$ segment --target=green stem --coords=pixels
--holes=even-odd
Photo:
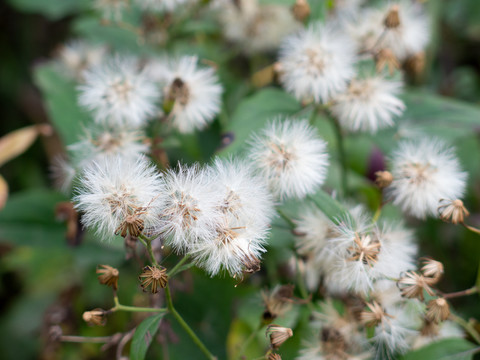
[[[165,293],[167,302],[167,306],[170,313],[174,316],[177,321],[187,333],[200,350],[201,350],[208,359],[213,360],[218,359],[213,355],[210,352],[190,327],[176,310],[174,307],[171,296],[171,292],[170,291],[168,283],[165,290]]]
[[[139,237],[139,239],[146,248],[148,252],[152,262],[155,266],[159,267],[159,265],[155,257],[153,249],[151,244],[152,240],[153,239],[148,238],[141,234]]]
[[[300,293],[302,297],[306,302],[308,307],[312,312],[315,311],[315,308],[311,301],[310,297],[305,286],[304,280],[300,271],[298,258],[296,258],[296,265],[297,283]]]
[[[277,212],[280,216],[280,217],[286,221],[291,229],[292,230],[294,230],[296,228],[296,224],[281,210],[277,208]]]
[[[341,182],[343,194],[346,197],[348,193],[348,182],[347,178],[348,174],[347,170],[346,155],[344,141],[340,125],[338,121],[330,116],[330,118],[334,126],[338,149],[339,154],[339,158],[341,166]]]
[[[119,303],[118,297],[114,297],[114,302],[115,306],[109,310],[113,312],[118,311],[139,312],[167,312],[168,310],[164,308],[151,308],[141,307],[129,306],[123,305]]]
[[[464,328],[469,334],[476,342],[478,344],[480,344],[480,335],[472,325],[463,319],[453,314],[450,314],[450,316],[451,320],[455,322]]]
[[[180,268],[190,257],[189,254],[187,254],[170,270],[167,274],[169,278],[170,278],[176,274],[181,271]]]

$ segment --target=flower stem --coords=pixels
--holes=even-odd
[[[129,306],[123,305],[119,303],[118,297],[114,297],[114,302],[115,306],[108,311],[113,312],[118,311],[139,312],[167,312],[168,310],[164,308],[151,308],[141,307]]]
[[[450,319],[458,324],[464,328],[468,333],[476,342],[478,344],[480,344],[480,335],[472,325],[460,317],[457,316],[453,314],[450,314]]]
[[[218,359],[213,355],[210,352],[190,327],[176,310],[173,304],[170,290],[168,284],[165,289],[165,293],[167,302],[167,306],[170,313],[174,316],[177,321],[187,333],[200,350],[201,350],[208,359],[213,360]]]
[[[140,233],[139,239],[146,248],[149,255],[153,264],[158,267],[159,267],[159,265],[155,257],[153,249],[151,244],[152,240],[153,239],[150,239],[141,234]]]
[[[189,254],[187,254],[170,270],[167,274],[169,278],[182,271],[181,266],[190,258]]]
[[[348,177],[346,158],[345,146],[343,137],[340,125],[338,121],[332,117],[330,117],[331,121],[334,126],[337,143],[338,150],[340,163],[341,167],[341,181],[343,196],[347,196],[348,192],[348,182],[347,175]]]
[[[465,296],[471,295],[479,292],[479,290],[477,286],[472,286],[474,287],[461,291],[444,294],[442,296],[443,298],[448,299]]]
[[[79,336],[69,335],[63,335],[59,338],[61,342],[84,343],[105,343],[109,342],[112,338],[112,336],[94,337]]]
[[[460,223],[467,229],[477,234],[480,234],[480,229],[476,228],[477,227],[470,226],[466,224],[463,222]]]
[[[242,345],[239,351],[237,359],[242,359],[247,348],[250,343],[256,336],[264,326],[264,324],[260,322],[256,329],[251,333]]]
[[[277,208],[277,212],[280,216],[281,218],[285,220],[291,229],[292,230],[296,228],[296,224],[281,210]]]

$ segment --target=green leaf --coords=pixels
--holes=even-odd
[[[26,12],[30,12],[39,13],[52,20],[60,19],[62,17],[76,13],[89,8],[92,3],[88,0],[45,0],[41,1],[37,0],[9,0],[10,4],[20,10]]]
[[[52,63],[35,68],[34,79],[36,84],[40,89],[45,99],[46,104],[51,121],[60,135],[65,145],[72,144],[78,140],[78,134],[82,132],[82,124],[86,124],[90,121],[90,117],[88,113],[79,108],[77,101],[77,92],[74,82],[62,76]]]
[[[334,199],[328,194],[322,190],[318,190],[317,193],[310,197],[310,198],[316,205],[332,222],[337,223],[341,220],[351,218],[348,211],[343,207],[341,203]]]
[[[427,359],[444,360],[471,360],[476,350],[473,344],[461,338],[452,338],[450,339],[445,339],[431,344],[417,350],[409,353],[400,358],[403,360],[423,360]]]
[[[229,155],[239,151],[251,134],[263,128],[267,121],[279,115],[292,115],[303,109],[296,99],[282,90],[274,88],[267,88],[259,91],[253,95],[246,98],[236,108],[226,129],[227,133],[231,135],[233,141],[219,153],[222,155]]]
[[[150,317],[142,321],[142,322],[137,328],[133,337],[131,346],[130,351],[130,360],[143,360],[155,334],[157,332],[161,320],[165,314],[161,313]]]

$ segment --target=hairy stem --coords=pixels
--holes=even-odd
[[[152,240],[153,239],[150,239],[141,234],[139,237],[139,239],[146,248],[147,251],[150,257],[152,262],[155,266],[159,267],[159,265],[155,257],[153,249],[151,244]]]
[[[477,286],[472,286],[474,287],[461,291],[444,294],[442,296],[443,298],[448,299],[465,296],[471,295],[479,292],[479,290]]]
[[[480,234],[480,229],[476,228],[477,227],[470,226],[466,224],[463,222],[460,223],[467,229],[477,234]]]
[[[190,327],[176,310],[173,304],[170,290],[168,284],[165,289],[165,293],[167,302],[167,306],[170,313],[174,316],[177,321],[197,346],[209,360],[214,360],[218,359],[213,355],[210,352]]]

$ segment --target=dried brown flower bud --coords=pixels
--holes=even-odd
[[[292,7],[292,12],[296,20],[302,22],[307,18],[309,17],[311,10],[307,0],[297,0],[293,6]]]
[[[437,323],[434,322],[427,318],[424,318],[423,325],[421,329],[420,330],[420,334],[423,336],[430,337],[434,337],[438,336],[440,329]]]
[[[395,70],[400,68],[400,65],[396,57],[390,49],[386,48],[381,50],[375,55],[376,69],[378,73],[382,72],[384,68],[388,69],[390,75],[394,75],[393,74]]]
[[[332,327],[323,327],[321,331],[321,340],[324,353],[329,356],[325,358],[344,359],[346,356],[347,344],[343,335],[336,329]]]
[[[407,58],[403,64],[403,68],[410,74],[414,76],[417,76],[424,72],[423,71],[425,67],[426,61],[426,57],[424,52],[420,52]]]
[[[433,284],[437,283],[440,279],[444,272],[444,267],[442,263],[433,259],[429,258],[424,258],[423,261],[423,265],[421,269],[422,274],[426,277],[432,278],[432,284]]]
[[[293,336],[293,332],[292,329],[273,324],[272,324],[267,327],[266,332],[266,336],[270,336],[270,344],[273,349],[277,349],[289,338]]]
[[[159,287],[164,288],[166,287],[168,279],[167,271],[166,268],[161,267],[161,268],[154,266],[146,266],[143,270],[139,277],[143,290],[146,291],[145,289],[149,287],[152,294],[158,293]]]
[[[281,316],[291,309],[293,299],[292,301],[293,295],[294,285],[282,285],[284,286],[277,287],[271,292],[262,292],[262,296],[265,306],[265,310],[262,316],[262,319],[265,324],[270,324],[276,317]]]
[[[387,187],[392,183],[394,179],[392,174],[390,172],[386,171],[376,171],[375,174],[376,178],[375,182],[378,187],[382,189]]]
[[[368,311],[361,312],[360,317],[361,321],[365,326],[369,327],[373,327],[381,323],[385,317],[390,317],[376,301],[373,301],[373,303],[367,303]]]
[[[398,280],[397,284],[401,292],[402,296],[409,298],[417,298],[423,301],[424,297],[423,291],[425,290],[429,295],[433,296],[434,293],[430,286],[434,283],[433,279],[424,276],[412,271],[408,271],[410,272],[406,272],[404,276]]]
[[[84,321],[88,323],[90,325],[100,326],[104,326],[106,323],[106,311],[100,308],[96,308],[96,309],[89,311],[84,312],[82,317]]]
[[[439,203],[438,212],[440,219],[446,222],[450,222],[453,224],[459,224],[463,223],[465,218],[469,216],[469,212],[465,207],[461,199],[457,199],[455,200],[441,199]]]
[[[116,235],[120,234],[124,238],[129,234],[134,237],[139,237],[142,232],[143,232],[144,228],[144,221],[139,216],[144,213],[140,211],[138,212],[134,212],[133,214],[127,215],[115,232]]]
[[[274,353],[270,353],[268,359],[269,360],[282,360],[281,356],[278,354]]]
[[[400,26],[401,22],[400,23],[399,9],[398,5],[393,5],[390,9],[386,16],[384,20],[384,24],[386,28],[391,29],[392,29],[396,28]]]
[[[429,301],[427,305],[427,311],[425,317],[435,323],[440,323],[438,322],[444,321],[449,318],[450,312],[448,302],[443,298],[438,298]]]
[[[96,273],[99,274],[98,279],[100,283],[109,286],[113,288],[113,290],[117,290],[118,286],[119,271],[115,268],[112,267],[108,265],[101,265],[99,266],[101,267],[96,269]]]

